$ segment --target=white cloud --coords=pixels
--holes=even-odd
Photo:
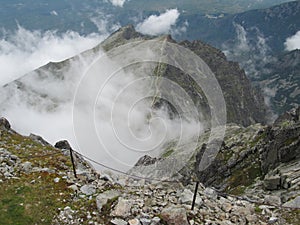
[[[58,16],[58,13],[54,10],[50,12],[51,15]]]
[[[158,15],[160,16],[154,15],[152,15],[146,19],[141,23],[138,24],[136,28],[137,30],[138,31],[144,34],[151,35],[157,35],[164,34],[172,32],[171,31],[172,26],[175,25],[177,20],[180,15],[179,11],[176,9],[169,9],[171,10],[167,10],[165,13]]]
[[[286,42],[284,43],[286,50],[291,51],[296,49],[300,49],[300,32],[299,30],[296,34],[286,39]]]
[[[198,131],[200,124],[194,121],[189,122],[178,119],[170,119],[168,113],[164,108],[153,110],[151,101],[147,98],[151,85],[151,80],[141,84],[140,77],[136,77],[136,67],[128,68],[128,72],[121,70],[113,76],[107,79],[108,71],[115,67],[115,62],[107,60],[99,73],[99,70],[90,70],[91,79],[86,85],[79,86],[85,72],[98,53],[94,52],[90,56],[86,54],[73,60],[59,71],[59,77],[56,71],[46,70],[34,71],[19,79],[22,84],[22,88],[18,88],[18,83],[14,82],[5,87],[0,87],[0,113],[11,122],[13,129],[25,135],[32,133],[40,135],[52,144],[59,140],[65,139],[69,141],[72,147],[87,156],[105,165],[126,171],[131,168],[140,157],[146,154],[158,156],[165,144],[180,138],[189,140]],[[95,122],[92,130],[80,129],[75,126],[73,131],[73,125],[80,123],[87,124],[87,118],[90,114],[90,108],[95,114]],[[80,113],[79,117],[74,117],[73,104],[76,88],[83,94],[79,96],[76,107]],[[98,92],[101,87],[101,80],[108,80],[101,91],[96,102],[92,98],[94,90]],[[98,141],[93,139],[94,127],[103,142],[100,146]],[[147,64],[142,67],[140,71],[148,71],[148,66],[152,72],[152,65]],[[140,149],[138,152],[132,149]],[[146,149],[152,149],[148,153]],[[150,120],[149,114],[153,116]]]
[[[126,0],[109,0],[114,6],[123,7],[124,4]]]
[[[38,31],[30,31],[20,26],[14,33],[6,33],[6,36],[0,40],[0,86],[4,85],[43,65],[44,65],[51,61],[61,61],[71,57],[93,47],[99,43],[105,38],[107,34],[99,35],[101,34],[91,34],[86,36],[82,36],[76,32],[70,31],[63,34],[59,35],[54,31],[48,31],[44,32]]]

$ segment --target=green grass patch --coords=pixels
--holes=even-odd
[[[1,185],[0,196],[0,220],[2,224],[51,224],[53,218],[57,213],[57,208],[64,207],[67,203],[71,201],[71,191],[67,188],[67,184],[63,181],[56,183],[53,181],[57,174],[41,173],[23,174],[19,180],[7,180]],[[35,180],[35,183],[30,181]]]

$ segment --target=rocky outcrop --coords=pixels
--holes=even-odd
[[[63,141],[59,141],[53,146],[59,149],[71,150],[72,149],[68,141],[66,140],[61,140]]]
[[[0,127],[5,129],[8,130],[11,128],[11,127],[9,122],[6,118],[2,117],[0,119]]]
[[[245,128],[232,124],[227,125],[226,135],[220,149],[219,153],[206,170],[202,171],[197,167],[206,148],[206,143],[200,141],[198,148],[188,165],[180,171],[182,182],[189,184],[195,175],[199,181],[208,186],[212,186],[220,190],[228,193],[241,195],[242,194],[247,195],[258,201],[264,199],[265,203],[272,202],[272,204],[282,204],[297,197],[300,193],[300,131],[299,108],[286,113],[279,117],[272,126],[263,126],[259,124],[253,125]],[[266,199],[265,196],[271,196]]]
[[[35,141],[41,143],[41,144],[46,146],[50,146],[50,143],[49,143],[40,136],[35,134],[30,133],[32,134],[29,135],[29,139],[30,138]]]
[[[265,145],[261,151],[262,171],[265,174],[277,167],[278,165],[300,159],[300,123],[293,125],[288,125],[285,127],[268,127],[265,132],[266,137],[264,141],[265,141]]]

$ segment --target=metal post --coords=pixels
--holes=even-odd
[[[73,170],[75,178],[77,178],[76,170],[73,156],[73,151],[70,147],[70,152],[71,160],[73,168]]]
[[[199,181],[197,181],[196,184],[193,198],[192,206],[191,210],[194,210],[195,203],[197,195],[199,185]]]

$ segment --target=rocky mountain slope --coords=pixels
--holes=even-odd
[[[25,137],[12,130],[8,121],[3,118],[0,121],[1,130],[0,135],[0,179],[1,184],[0,197],[0,220],[8,224],[139,224],[208,224],[212,223],[227,224],[298,224],[299,215],[299,109],[287,113],[278,119],[274,125],[267,127],[256,123],[265,121],[265,109],[261,95],[252,88],[250,82],[236,63],[227,61],[222,52],[199,41],[178,43],[193,51],[204,60],[215,74],[223,91],[227,106],[228,122],[227,133],[216,159],[206,171],[199,173],[196,166],[204,152],[209,131],[201,136],[197,143],[197,151],[189,156],[192,160],[169,182],[160,182],[148,180],[137,180],[130,176],[111,174],[107,172],[97,173],[80,153],[74,153],[78,177],[74,176],[69,154],[71,146],[61,141],[55,148],[36,135]],[[41,112],[53,113],[72,102],[73,96],[84,69],[100,54],[117,46],[135,41],[149,40],[153,38],[137,33],[131,25],[116,32],[100,45],[74,58],[58,63],[50,63],[1,89],[1,112],[5,112],[11,105],[26,106]],[[175,81],[190,95],[201,112],[208,113],[206,102],[202,92],[187,75],[172,66],[155,65],[152,76],[161,76]],[[191,210],[190,206],[193,194],[194,184],[193,179],[203,182],[199,189],[195,209]],[[174,150],[171,142],[160,157],[173,157]],[[170,36],[157,37],[159,40],[175,42]],[[153,107],[160,107],[160,100]],[[181,148],[189,147],[188,143]]]
[[[299,184],[299,170],[300,166],[299,162],[300,140],[299,125],[300,107],[284,114],[278,118],[272,126],[264,126],[257,124],[245,128],[232,124],[227,125],[226,135],[221,148],[215,160],[206,170],[199,172],[198,167],[201,158],[206,147],[205,141],[199,139],[199,145],[198,150],[191,159],[190,163],[181,171],[178,178],[187,184],[196,177],[203,183],[209,186],[213,186],[219,190],[234,194],[247,196],[254,201],[265,202],[271,201],[279,205],[299,207],[297,197],[300,193]],[[170,153],[167,157],[176,157]]]
[[[254,149],[259,149],[260,155],[264,153],[281,156],[283,152],[289,152],[288,158],[281,157],[280,160],[265,155],[262,173],[269,173],[263,181],[266,189],[263,193],[258,182],[246,191],[247,195],[241,196],[230,195],[202,185],[198,190],[195,208],[191,211],[191,204],[193,196],[194,182],[187,185],[178,181],[166,182],[159,182],[148,180],[139,180],[120,174],[98,173],[91,168],[81,155],[74,153],[77,174],[77,178],[74,177],[69,152],[70,147],[67,142],[63,141],[55,145],[63,149],[54,148],[37,135],[22,136],[12,130],[8,121],[4,118],[0,118],[0,180],[1,184],[0,197],[0,219],[5,224],[113,224],[117,225],[176,224],[208,224],[212,223],[225,224],[297,224],[300,214],[298,200],[292,200],[282,205],[281,201],[285,202],[290,199],[281,200],[279,193],[286,198],[299,194],[299,166],[290,164],[294,160],[298,164],[299,134],[294,138],[280,134],[284,132],[290,134],[299,130],[299,109],[295,112],[285,114],[273,127],[255,133],[255,126],[247,129],[230,126],[238,132],[228,134],[221,155],[225,154],[231,163],[233,175],[229,176],[230,187],[226,190],[237,195],[236,191],[249,185],[241,182],[250,182],[260,173],[252,172],[248,168],[252,156],[256,159],[256,153]],[[250,133],[255,134],[255,143],[251,137]],[[247,146],[245,150],[240,150],[242,145]],[[273,191],[284,187],[282,192]],[[258,135],[262,135],[261,140],[257,140]],[[282,151],[281,145],[287,146]],[[237,155],[240,161],[235,161]],[[229,183],[225,179],[221,182]],[[265,142],[271,138],[271,142]],[[292,146],[296,147],[292,152]],[[252,168],[256,171],[261,169]]]

